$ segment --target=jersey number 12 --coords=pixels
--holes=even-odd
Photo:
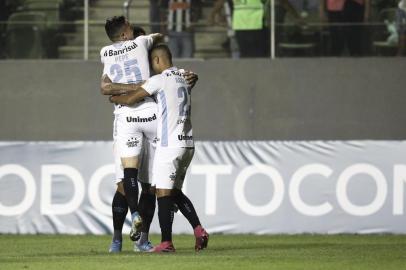
[[[184,87],[179,87],[178,90],[178,98],[182,99],[181,100],[181,102],[179,106],[179,116],[188,116],[190,115],[191,103],[191,97],[190,99],[191,90]]]

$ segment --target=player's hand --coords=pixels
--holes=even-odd
[[[109,95],[109,99],[110,103],[115,103],[113,99],[114,99],[114,95],[110,96]]]
[[[105,74],[102,76],[102,81],[107,83],[111,83],[112,82],[108,76],[109,75]]]
[[[102,77],[101,88],[103,89],[112,84],[112,82],[108,76],[109,75],[105,74]]]
[[[185,79],[189,86],[193,88],[194,87],[198,80],[198,75],[195,73],[191,71],[185,71],[183,75]]]

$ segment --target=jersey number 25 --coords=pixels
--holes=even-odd
[[[127,79],[127,83],[136,83],[142,81],[142,77],[141,72],[138,66],[138,62],[136,59],[132,59],[126,61],[121,64],[115,64],[110,67],[110,74],[113,78],[113,82],[117,83],[118,81],[119,83],[122,78],[124,73]],[[135,81],[134,79],[135,76]]]

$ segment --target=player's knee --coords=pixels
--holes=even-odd
[[[156,194],[156,190],[155,186],[150,186],[149,190],[148,191],[149,194],[154,195]]]
[[[174,190],[170,189],[156,189],[156,194],[157,198],[159,198],[167,196],[172,196],[172,191]]]
[[[149,194],[151,189],[151,184],[147,183],[143,183],[141,182],[142,193]]]
[[[174,196],[178,196],[183,194],[182,190],[175,188],[172,190],[172,195]]]
[[[124,185],[123,187],[123,183],[122,181],[118,183],[117,184],[117,192],[118,192],[124,196],[125,196]]]
[[[138,168],[138,156],[136,157],[131,157],[121,158],[121,161],[123,168]]]
[[[141,183],[142,191],[142,193],[146,194],[155,195],[156,191],[155,186],[151,186],[151,184],[147,183]]]

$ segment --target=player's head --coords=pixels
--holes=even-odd
[[[134,38],[133,35],[133,31],[132,27],[129,23],[124,16],[116,16],[106,19],[105,28],[106,33],[111,41],[115,42],[120,41],[130,40]]]
[[[133,37],[134,39],[138,37],[139,36],[146,35],[146,33],[144,29],[140,27],[134,25],[132,26],[133,30]]]
[[[151,66],[154,71],[154,72],[158,74],[162,72],[166,69],[170,67],[172,67],[172,55],[167,45],[163,44],[157,44],[151,49],[150,56],[150,60]]]

